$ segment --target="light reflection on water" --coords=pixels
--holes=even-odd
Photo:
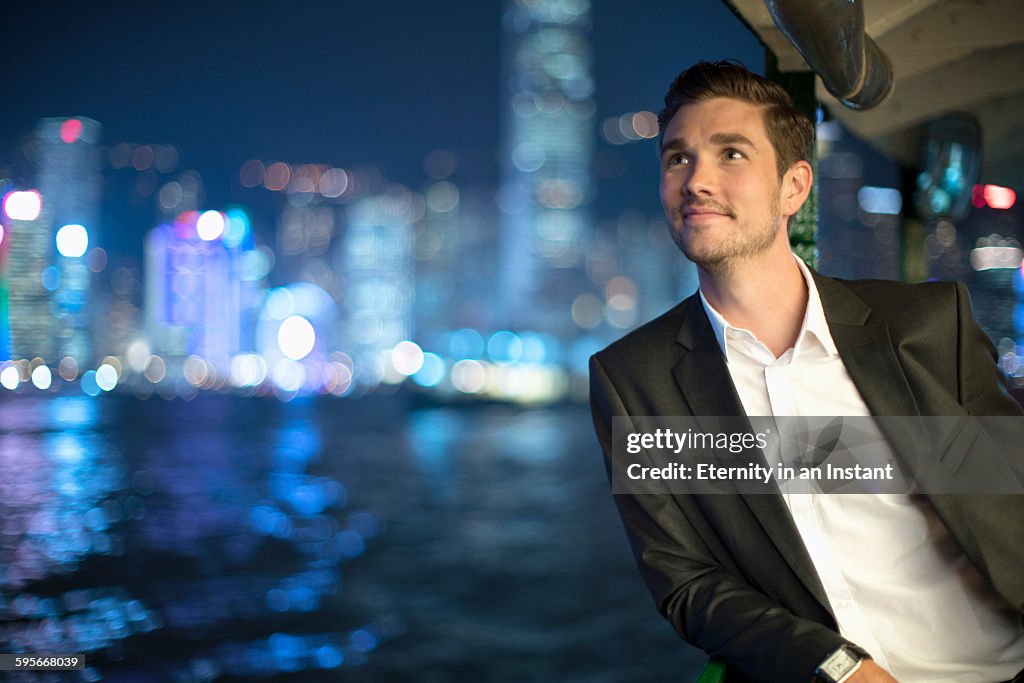
[[[100,681],[322,680],[383,681],[660,680],[695,661],[653,611],[637,580],[609,499],[584,411],[409,409],[398,400],[280,404],[267,400],[214,397],[184,403],[61,396],[0,402],[0,652],[87,653],[85,672],[10,674],[23,681]]]
[[[314,620],[299,620],[304,633],[297,635],[272,631],[274,615],[315,615],[341,587],[341,564],[360,556],[381,527],[371,511],[347,510],[348,494],[341,482],[308,470],[321,454],[321,439],[313,422],[293,419],[261,437],[235,440],[229,430],[190,427],[187,423],[163,425],[140,441],[106,432],[97,401],[83,397],[58,397],[54,399],[4,404],[0,445],[2,541],[0,545],[0,578],[3,652],[96,652],[98,662],[125,660],[124,641],[146,634],[192,641],[200,665],[196,672],[180,671],[174,680],[208,680],[224,675],[258,675],[365,663],[367,653],[403,630],[399,619],[387,617],[346,630],[341,624],[326,633],[307,632]],[[258,619],[269,620],[262,638],[225,638],[219,631]],[[101,663],[82,674],[67,674],[68,679],[101,680]],[[120,452],[119,441],[140,448],[129,457]]]

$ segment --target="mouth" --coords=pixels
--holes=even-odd
[[[707,205],[687,205],[680,208],[678,213],[684,221],[708,219],[718,217],[732,217],[731,212],[724,207]]]
[[[696,224],[712,221],[723,218],[732,218],[731,213],[720,210],[704,208],[690,208],[681,210],[679,213],[684,223],[692,224]]]

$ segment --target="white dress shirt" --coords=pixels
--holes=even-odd
[[[955,543],[927,500],[914,494],[790,494],[782,493],[823,585],[843,637],[865,649],[901,683],[993,683],[1010,679],[1024,667],[1024,624],[1018,614],[994,593]],[[808,288],[808,304],[795,345],[777,358],[749,331],[732,326],[700,295],[723,354],[747,416],[871,416],[868,409],[850,377],[831,336],[814,281],[805,265],[797,259]]]

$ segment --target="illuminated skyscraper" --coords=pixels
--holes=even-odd
[[[423,218],[415,227],[416,285],[415,326],[416,341],[432,347],[453,330],[467,327],[477,330],[493,329],[499,312],[495,310],[498,287],[496,275],[499,258],[496,242],[498,235],[495,212],[494,188],[465,187],[441,178],[424,187]]]
[[[506,324],[560,334],[574,331],[570,310],[575,297],[588,289],[583,268],[585,251],[593,233],[587,206],[590,199],[595,107],[591,72],[589,0],[511,0],[505,15],[508,102],[504,178],[499,200],[503,213],[502,236],[501,292]]]
[[[455,296],[462,274],[458,266],[463,239],[461,232],[461,189],[445,179],[431,184],[426,188],[424,219],[418,227],[415,238],[416,278],[416,290],[415,323],[417,338],[422,341],[432,340],[445,331],[457,328],[458,306],[462,298]],[[466,290],[458,288],[460,294]]]
[[[102,127],[98,122],[84,117],[43,119],[38,126],[39,186],[43,199],[48,256],[53,258],[42,280],[50,292],[51,314],[54,319],[55,344],[52,349],[59,357],[43,357],[52,364],[66,356],[72,357],[80,367],[92,362],[93,349],[92,318],[90,314],[90,295],[92,274],[86,262],[87,249],[96,243],[101,187],[101,159],[99,145]]]
[[[255,319],[261,275],[251,265],[257,253],[252,248],[252,237],[247,218],[240,211],[232,210],[225,215],[218,212],[185,212],[171,225],[161,225],[150,232],[145,243],[145,302],[146,334],[153,352],[173,362],[179,362],[189,355],[196,355],[224,370],[228,367],[232,356],[253,348]]]
[[[416,207],[410,194],[403,188],[393,187],[385,193],[358,199],[349,204],[346,212],[347,226],[340,254],[339,271],[346,281],[342,302],[344,318],[342,349],[355,358],[359,381],[372,385],[381,379],[381,356],[401,341],[410,339],[413,331],[414,276],[413,241]]]
[[[32,358],[38,356],[54,362],[54,332],[53,317],[50,310],[50,291],[44,286],[43,277],[49,263],[52,241],[48,208],[37,190],[11,191],[5,196],[3,204],[3,236],[0,245],[0,276],[7,295],[6,345],[0,351],[13,358]]]

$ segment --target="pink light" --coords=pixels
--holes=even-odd
[[[61,124],[60,129],[60,136],[63,142],[70,144],[79,139],[83,131],[83,125],[81,121],[77,119],[68,119]]]
[[[972,205],[976,208],[983,208],[987,206],[984,195],[985,186],[979,185],[974,185],[972,189]]]
[[[196,236],[196,223],[199,216],[199,212],[191,210],[180,213],[175,219],[174,224],[174,231],[177,238],[184,240],[193,240]]]
[[[995,185],[985,185],[983,192],[985,201],[989,207],[996,209],[1009,209],[1015,204],[1016,194],[1012,189]]]
[[[12,191],[5,196],[3,202],[3,211],[10,219],[15,220],[33,221],[37,219],[40,213],[42,200],[40,193],[34,189],[26,191]]]

